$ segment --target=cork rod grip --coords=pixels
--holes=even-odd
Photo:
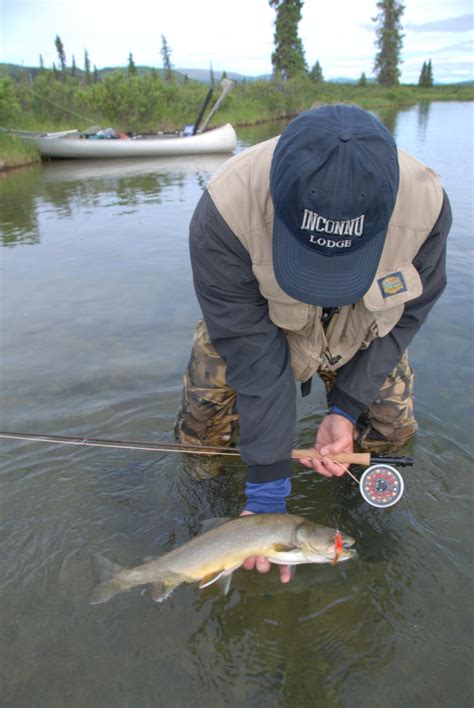
[[[371,463],[371,458],[370,453],[355,453],[344,452],[329,456],[331,459],[342,464],[358,464],[364,466],[369,466]],[[308,449],[296,449],[292,451],[292,459],[310,458],[315,459],[321,459],[322,457],[319,451],[313,448]]]

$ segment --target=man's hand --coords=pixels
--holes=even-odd
[[[254,556],[246,559],[243,564],[243,567],[248,570],[256,569],[259,573],[265,573],[270,570],[271,564],[265,556]],[[288,583],[291,579],[291,572],[289,566],[279,565],[280,579],[282,583]],[[239,516],[251,515],[254,512],[244,511]]]
[[[345,472],[340,466],[331,461],[330,456],[341,452],[353,452],[353,424],[346,417],[335,414],[328,414],[322,421],[317,433],[315,446],[324,458],[320,460],[308,458],[298,460],[308,468],[311,468],[323,476],[329,477],[336,476],[342,476]]]

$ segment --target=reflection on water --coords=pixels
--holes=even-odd
[[[416,372],[416,403],[420,432],[405,452],[415,456],[415,467],[404,470],[406,494],[390,511],[367,507],[351,478],[328,481],[296,467],[289,510],[354,535],[360,557],[342,566],[299,567],[290,586],[280,585],[275,568],[267,577],[239,570],[226,598],[214,587],[181,586],[163,605],[153,604],[149,592],[137,589],[93,608],[84,601],[91,583],[90,551],[97,551],[126,568],[167,551],[198,533],[201,519],[239,513],[243,499],[244,468],[239,460],[213,460],[134,451],[71,448],[3,440],[0,464],[3,704],[10,706],[114,706],[360,706],[369,699],[376,706],[451,705],[470,706],[471,627],[466,613],[472,607],[468,545],[472,534],[471,504],[472,410],[469,393],[473,382],[470,332],[472,271],[466,255],[472,241],[472,174],[465,168],[472,156],[472,104],[430,104],[379,113],[402,147],[440,172],[456,216],[450,240],[449,288],[409,352]],[[1,428],[123,439],[170,440],[198,309],[193,292],[187,245],[188,222],[208,179],[223,158],[204,157],[114,163],[53,163],[0,180],[1,338]],[[308,446],[325,408],[322,386],[316,385],[312,396],[298,402],[297,446]],[[241,147],[280,133],[283,123],[242,129]]]
[[[427,128],[428,130],[430,107],[431,109],[431,103],[427,102],[420,102],[417,107],[418,111],[418,116],[417,127],[418,129],[417,136],[420,143],[424,143],[426,138]]]
[[[32,245],[38,243],[39,237],[38,217],[36,207],[36,195],[38,186],[41,182],[41,167],[34,167],[25,172],[16,173],[0,179],[0,243],[4,246],[13,246],[20,243]],[[22,196],[21,200],[17,199],[20,192]]]
[[[91,160],[84,163],[76,161],[60,161],[49,163],[20,174],[13,174],[0,182],[0,244],[12,246],[18,243],[36,243],[41,239],[38,214],[52,208],[57,216],[69,219],[77,208],[88,206],[92,213],[94,209],[111,204],[111,197],[115,206],[124,206],[130,213],[143,202],[161,204],[163,191],[170,187],[178,191],[178,202],[187,177],[191,176],[203,190],[210,176],[224,160],[221,156],[163,158],[159,160],[126,161],[118,160],[111,163]],[[16,197],[21,190],[22,202],[19,211]],[[173,190],[173,201],[177,195]]]

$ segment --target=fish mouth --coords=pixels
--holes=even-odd
[[[357,552],[356,549],[348,548],[345,547],[335,561],[335,552],[311,553],[305,552],[303,555],[307,562],[315,563],[317,564],[328,563],[332,564],[337,563],[344,561],[349,560],[357,556]]]
[[[337,559],[337,563],[338,562],[351,559],[357,556],[357,550],[353,547],[355,544],[355,539],[349,536],[343,537],[342,546],[343,546],[341,556]]]

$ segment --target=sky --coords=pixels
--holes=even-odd
[[[93,0],[0,0],[0,61],[38,67],[40,53],[47,67],[57,60],[54,39],[59,34],[65,48],[68,64],[74,55],[78,66],[83,67],[84,48],[88,51],[92,65],[98,67],[126,65],[130,51],[137,65],[161,67],[161,34],[165,36],[172,53],[171,60],[175,68],[209,68],[211,63],[217,77],[222,70],[253,76],[271,73],[275,11],[266,0],[138,0],[106,2]],[[447,83],[474,79],[474,32],[472,0],[405,0],[405,11],[402,18],[404,34],[400,80],[405,83],[417,82],[423,62],[431,58],[435,82]],[[319,60],[325,79],[344,77],[358,79],[363,71],[371,77],[375,53],[375,24],[370,20],[377,14],[376,0],[305,0],[299,30],[309,67]]]

